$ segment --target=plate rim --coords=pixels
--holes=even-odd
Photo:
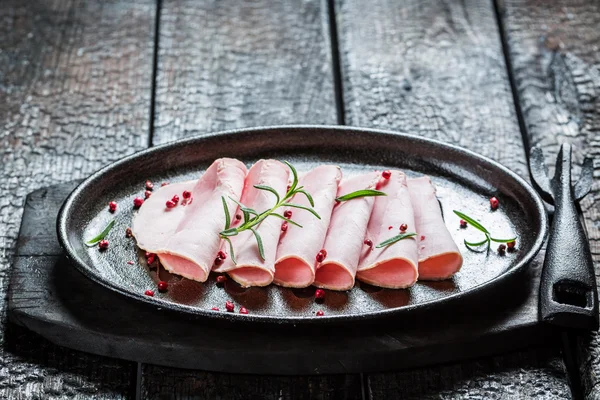
[[[179,139],[135,152],[117,160],[101,168],[83,180],[69,195],[63,203],[57,216],[56,225],[58,240],[71,264],[86,277],[108,289],[135,300],[182,314],[191,315],[218,320],[246,322],[273,323],[280,325],[314,324],[380,320],[387,317],[396,316],[442,305],[479,294],[521,273],[540,251],[548,233],[548,216],[542,199],[530,184],[514,172],[500,163],[466,148],[434,139],[427,138],[405,132],[343,125],[290,124],[241,128],[212,132]],[[420,303],[360,314],[334,315],[319,317],[313,315],[284,317],[278,316],[229,313],[206,310],[193,306],[175,303],[126,290],[104,278],[79,257],[68,239],[67,222],[69,211],[76,200],[92,181],[100,177],[108,171],[119,167],[133,159],[160,152],[165,149],[188,145],[199,141],[242,134],[251,134],[255,132],[291,130],[320,130],[318,129],[369,133],[392,137],[400,136],[409,140],[452,150],[491,165],[507,174],[526,190],[533,200],[540,220],[540,230],[530,250],[509,270],[491,279],[472,287],[465,291]]]

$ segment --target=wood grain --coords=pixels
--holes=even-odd
[[[249,126],[299,123],[322,124],[335,124],[337,119],[331,58],[327,5],[326,0],[313,0],[298,2],[277,2],[262,0],[251,2],[224,2],[216,0],[164,0],[161,9],[153,145],[204,133]],[[143,368],[142,394],[143,398],[170,398],[175,392],[184,399],[234,398],[271,398],[294,399],[298,398],[349,399],[360,398],[360,380],[358,375],[288,378],[233,375],[183,371],[147,365]]]
[[[221,130],[252,126],[299,123],[322,124],[336,124],[336,112],[332,70],[327,8],[326,0],[313,0],[298,2],[275,2],[264,0],[249,2],[224,2],[216,0],[164,0],[161,12],[153,144],[158,144],[184,137]]]
[[[147,146],[148,138],[155,4],[151,0],[114,1],[103,3],[96,1],[57,1],[43,0],[32,2],[8,0],[0,8],[0,35],[2,42],[0,54],[0,174],[0,292],[5,298],[11,262],[25,195],[34,189],[57,182],[84,177],[100,167],[124,155]],[[131,364],[89,355],[60,348],[6,322],[6,300],[1,300],[0,305],[2,351],[0,355],[0,399],[38,398],[49,399],[111,399],[128,397],[130,390]]]
[[[514,105],[493,3],[473,0],[458,2],[437,0],[398,2],[390,0],[341,0],[336,2],[336,15],[342,71],[345,117],[347,124],[395,129],[460,145],[499,161],[522,176],[527,177],[526,157]],[[511,357],[480,361],[492,366],[475,375],[469,371],[478,369],[477,362],[423,370],[408,379],[406,373],[371,375],[369,381],[371,399],[385,399],[417,379],[428,383],[408,389],[411,398],[432,397],[460,397],[460,392],[447,391],[454,385],[450,376],[462,376],[466,387],[486,398],[486,389],[510,378]],[[520,370],[519,380],[524,386],[518,390],[523,394],[541,392],[569,396],[564,370],[552,366],[561,364],[557,352],[548,352],[541,358],[547,362],[537,363],[535,357],[525,353],[516,357],[532,360]],[[541,260],[539,256],[531,268],[539,274]]]
[[[592,191],[581,203],[591,247],[597,276],[600,276],[600,140],[600,30],[600,3],[590,0],[558,1],[547,3],[509,0],[501,4],[501,14],[512,67],[512,71],[528,140],[531,144],[542,147],[548,165],[552,166],[561,143],[568,142],[574,145],[574,158],[579,165],[586,155],[594,159],[594,179]],[[580,371],[588,398],[600,398],[600,336],[595,333],[582,339],[580,343]]]

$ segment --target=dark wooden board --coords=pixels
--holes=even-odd
[[[436,310],[425,310],[427,318],[420,314],[396,323],[393,317],[379,323],[311,327],[265,327],[249,324],[211,322],[173,313],[132,300],[106,289],[86,278],[65,260],[56,239],[55,218],[62,201],[76,185],[72,182],[41,189],[28,196],[12,274],[9,296],[9,316],[12,321],[23,325],[60,345],[101,355],[163,365],[252,374],[318,374],[388,370],[419,366],[498,353],[511,349],[553,342],[553,332],[540,325],[521,326],[518,330],[509,322],[515,319],[528,319],[519,306],[530,292],[531,276],[512,281],[510,295],[506,294],[506,285]],[[253,379],[258,382],[268,380],[275,387],[291,382],[290,378],[215,375],[210,379],[232,381],[240,379],[240,385]],[[327,376],[311,379],[324,387],[335,387],[340,377]],[[152,367],[163,372],[177,382],[186,382],[176,378],[178,372]],[[349,386],[358,385],[358,374],[346,377]],[[142,391],[154,392],[159,389],[142,387]],[[307,377],[299,377],[298,382],[306,381]],[[489,296],[498,300],[490,303]],[[41,245],[36,249],[31,243]]]
[[[516,92],[520,105],[527,141],[542,148],[548,165],[552,166],[561,143],[568,142],[574,145],[574,158],[579,164],[586,155],[595,159],[594,181],[592,191],[581,204],[595,264],[596,276],[600,275],[600,184],[599,165],[600,149],[599,135],[600,127],[600,27],[600,2],[588,0],[546,2],[542,5],[526,1],[508,0],[500,3],[500,9]],[[580,339],[580,370],[587,398],[600,398],[600,336],[595,333]]]
[[[32,190],[54,183],[86,176],[103,165],[124,155],[147,146],[148,136],[155,12],[155,2],[150,0],[100,2],[95,0],[79,1],[35,1],[5,0],[0,7],[0,132],[0,180],[0,298],[0,342],[4,348],[0,355],[0,399],[44,398],[65,399],[108,399],[127,398],[131,392],[130,384],[135,376],[132,363],[98,357],[58,347],[29,332],[6,323],[6,297],[9,273],[25,197]]]
[[[395,129],[460,145],[499,161],[524,177],[528,177],[526,159],[507,72],[493,3],[474,0],[452,2],[435,0],[398,2],[391,0],[336,0],[336,15],[346,124]],[[398,389],[393,382],[403,377],[397,373],[369,376],[370,385],[378,388],[371,391],[372,398],[387,398]],[[549,367],[544,383],[548,392],[569,393],[564,374],[555,375]],[[504,368],[490,369],[486,379],[469,381],[472,386],[479,387],[484,394],[485,387],[498,379]],[[524,314],[531,320],[537,319],[537,289],[531,289],[532,303],[523,305]],[[442,390],[445,383],[444,370],[436,368],[423,373],[425,377],[438,380],[437,390]],[[539,373],[532,369],[524,369],[524,384],[532,385]],[[538,282],[542,257],[538,257],[532,266],[533,279]],[[458,375],[469,368],[468,364],[455,366],[449,369]],[[415,393],[415,397],[424,396],[425,391],[436,390],[435,386],[423,389],[422,394]],[[516,324],[527,323],[526,319],[509,322]]]

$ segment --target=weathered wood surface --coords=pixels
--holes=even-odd
[[[24,2],[17,0],[7,0],[0,7],[0,72],[0,198],[0,292],[4,298],[25,195],[34,189],[54,183],[85,176],[113,160],[146,146],[148,142],[155,4],[152,0],[116,1],[102,4],[97,1],[45,1]],[[0,305],[2,351],[0,355],[0,399],[38,398],[43,399],[104,399],[127,398],[131,392],[132,364],[91,356],[57,347],[21,328],[6,323],[6,300],[1,300]]]
[[[540,3],[516,0],[507,0],[499,5],[516,89],[528,141],[543,148],[548,166],[552,166],[561,143],[568,142],[574,145],[574,159],[579,163],[587,156],[594,158],[594,181],[592,191],[581,203],[595,264],[596,274],[600,275],[600,64],[600,2],[588,0],[566,0]],[[585,393],[589,398],[600,398],[600,335],[594,334],[582,339],[580,343],[580,372],[583,380]]]
[[[261,0],[252,2],[225,2],[217,0],[163,0],[160,18],[160,26],[153,143],[158,144],[184,137],[210,132],[241,127],[298,123],[336,124],[336,114],[327,7],[326,0],[313,0],[298,2]]]
[[[299,123],[335,124],[337,120],[329,32],[327,3],[323,0],[313,0],[301,2],[277,2],[262,0],[251,2],[224,2],[216,0],[163,0],[161,8],[153,144],[157,144],[213,131],[250,126]],[[201,372],[190,373],[168,368],[147,365],[143,367],[142,398],[167,398],[174,393],[180,393],[181,398],[213,398],[219,393],[228,398],[311,398],[322,392],[322,398],[354,398],[361,393],[353,389],[361,384],[358,375],[350,375],[342,379],[347,390],[340,389],[340,377],[287,378],[216,374]],[[347,396],[338,395],[337,388]]]
[[[526,158],[511,91],[494,7],[491,2],[470,1],[458,2],[431,0],[399,3],[391,0],[340,0],[335,4],[342,72],[346,124],[394,129],[461,145],[498,161],[527,178]],[[490,363],[481,375],[474,375],[468,370],[478,370],[477,363],[427,369],[415,374],[428,383],[414,387],[413,398],[420,398],[432,393],[446,393],[447,397],[460,397],[460,385],[484,396],[488,387],[496,386],[510,375],[511,358],[507,356]],[[552,366],[561,365],[559,354],[551,352],[539,362],[534,354],[518,356],[531,361],[523,364],[518,380],[524,386],[518,390],[522,394],[541,392],[566,397],[570,394],[564,371]],[[417,377],[407,378],[405,372],[369,376],[370,395],[374,399],[387,398],[401,388],[393,382],[413,382]],[[455,387],[448,374],[461,377],[466,381],[458,386],[458,392],[447,392],[447,386]],[[534,277],[539,278],[540,256],[532,266]],[[529,313],[536,308],[527,307],[522,311]]]

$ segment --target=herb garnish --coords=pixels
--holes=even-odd
[[[467,248],[473,251],[477,251],[471,248],[473,247],[477,247],[487,243],[487,247],[486,251],[489,252],[491,241],[499,243],[507,243],[515,241],[517,237],[509,239],[503,239],[493,238],[488,230],[482,225],[477,221],[463,213],[456,210],[453,210],[454,213],[477,229],[485,234],[485,239],[479,242],[468,242],[465,238],[464,242]]]
[[[395,243],[406,238],[416,236],[416,233],[402,233],[400,234],[395,236],[391,238],[384,241],[375,247],[377,248],[381,248]]]
[[[103,239],[109,232],[112,228],[115,222],[113,218],[107,225],[102,232],[100,232],[97,236],[84,243],[88,246],[93,246],[95,245]]]
[[[346,194],[335,199],[339,202],[351,200],[357,198],[373,196],[386,196],[387,194],[383,192],[377,190],[367,189],[362,189],[364,190],[360,190]]]
[[[243,215],[243,223],[237,227],[230,227],[231,219],[226,200],[222,196],[222,201],[226,219],[225,224],[225,229],[219,233],[220,237],[228,242],[232,261],[236,263],[233,246],[230,237],[238,235],[242,231],[250,230],[256,238],[260,256],[264,261],[265,257],[262,240],[260,235],[255,228],[259,226],[261,222],[269,216],[273,216],[281,219],[291,224],[302,228],[301,225],[275,212],[281,206],[303,209],[312,213],[316,218],[321,219],[317,212],[313,209],[314,203],[312,196],[304,190],[304,186],[298,186],[298,178],[297,171],[288,161],[283,161],[290,169],[293,175],[293,181],[282,199],[275,189],[269,186],[263,185],[253,185],[257,189],[267,191],[272,193],[276,199],[276,204],[271,208],[260,213],[253,209],[245,206],[231,197],[229,198],[238,204]],[[310,207],[288,202],[298,193],[303,194],[309,201]]]

